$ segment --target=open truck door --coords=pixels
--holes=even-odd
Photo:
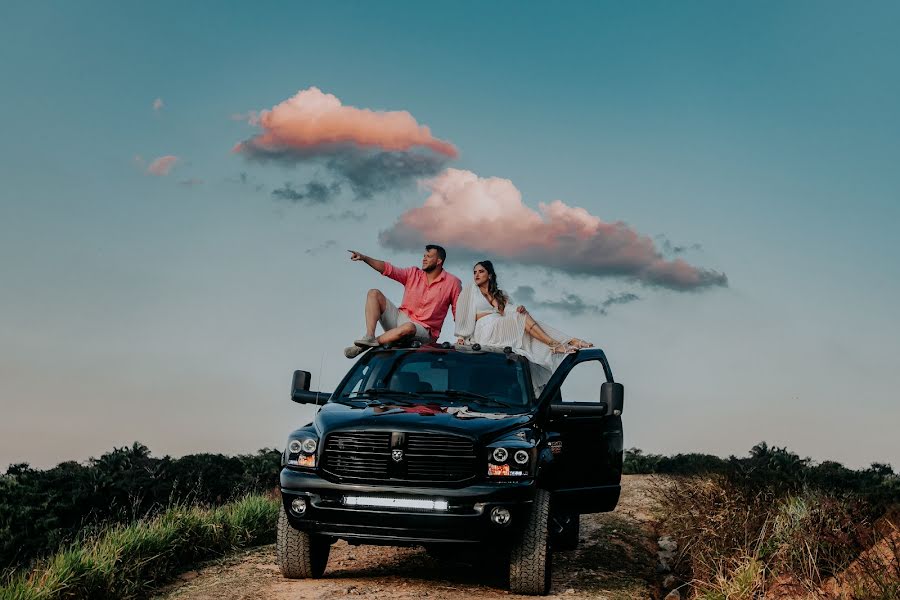
[[[624,390],[621,384],[615,382],[605,354],[601,349],[583,349],[565,358],[546,385],[539,399],[542,407],[549,412],[548,429],[550,450],[553,456],[553,471],[550,482],[555,509],[577,514],[597,513],[613,510],[619,498],[623,455],[623,439],[621,418]],[[560,394],[563,383],[574,369],[583,368],[584,363],[600,363],[606,381],[597,381],[596,392],[593,398],[565,398]]]

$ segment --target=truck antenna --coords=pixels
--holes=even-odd
[[[316,400],[316,412],[320,411],[319,401],[319,397],[321,394],[321,390],[323,383],[324,369],[326,353],[327,352],[323,351],[320,363],[319,383],[318,387],[320,391],[317,391]]]

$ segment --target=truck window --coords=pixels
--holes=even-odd
[[[444,390],[448,389],[448,369],[435,369],[431,368],[431,363],[421,362],[410,362],[403,370],[403,372],[415,374],[418,378],[420,389],[415,391],[425,391]]]
[[[352,398],[374,388],[384,388],[410,394],[422,394],[422,401],[434,400],[436,394],[447,390],[480,394],[513,406],[529,406],[532,400],[525,373],[525,365],[520,360],[510,360],[504,354],[488,353],[476,355],[451,353],[409,352],[374,353],[366,363],[356,365],[346,381],[335,393],[335,398],[340,397]]]
[[[571,370],[561,386],[561,401],[566,403],[573,402],[600,402],[600,386],[607,380],[601,362],[592,360],[577,365]]]

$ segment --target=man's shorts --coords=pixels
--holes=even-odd
[[[389,299],[385,299],[386,303],[386,307],[380,318],[380,323],[385,331],[398,327],[406,323],[411,323],[416,327],[415,339],[424,343],[429,343],[433,341],[428,329],[420,323],[413,321],[403,312],[398,309]]]

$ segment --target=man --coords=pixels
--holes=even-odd
[[[447,252],[440,246],[430,244],[425,247],[421,269],[416,267],[398,268],[388,262],[374,259],[351,249],[351,260],[364,262],[380,273],[404,285],[403,301],[398,309],[379,289],[369,289],[365,307],[366,334],[343,352],[347,358],[354,358],[368,348],[410,337],[426,343],[434,342],[439,336],[448,308],[452,308],[454,319],[456,314],[456,305],[461,289],[460,279],[444,270],[443,266]],[[374,336],[377,321],[381,323],[385,333],[378,337]]]

